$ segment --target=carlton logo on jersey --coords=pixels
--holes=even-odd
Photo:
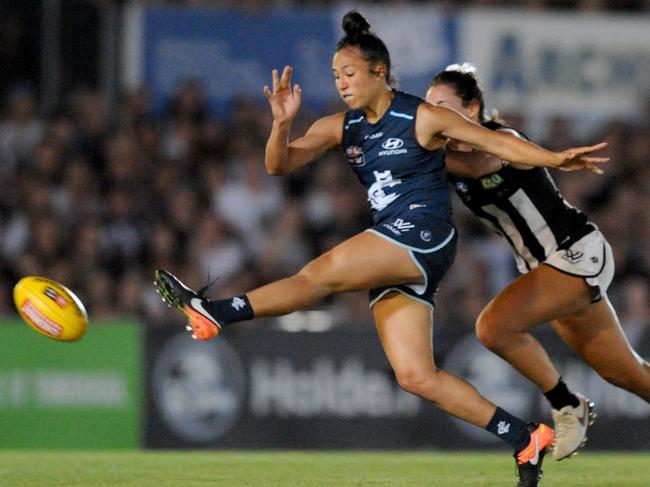
[[[378,156],[389,156],[396,155],[405,154],[409,151],[405,148],[402,148],[404,144],[404,140],[397,138],[389,138],[382,143],[383,151],[378,151]]]
[[[368,199],[370,202],[373,209],[380,211],[384,209],[394,201],[401,195],[395,192],[386,194],[385,189],[388,188],[392,188],[403,183],[402,181],[393,179],[390,169],[385,171],[373,171],[376,180],[370,187],[368,191]]]

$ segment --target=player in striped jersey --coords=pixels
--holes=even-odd
[[[592,403],[580,394],[569,391],[544,349],[528,330],[535,325],[549,321],[563,340],[606,380],[633,393],[650,402],[650,365],[630,348],[606,292],[615,272],[611,248],[596,226],[579,210],[570,205],[559,192],[546,168],[508,162],[450,140],[446,161],[451,181],[464,204],[494,231],[507,240],[513,252],[519,271],[523,274],[504,289],[483,309],[476,322],[477,335],[484,345],[510,363],[539,387],[551,403],[556,432],[553,458],[560,460],[568,457],[584,443],[588,426],[595,416]],[[484,116],[484,99],[473,65],[451,66],[434,77],[425,99],[434,105],[451,108],[492,130],[509,133],[526,140],[522,133]],[[601,173],[595,165],[592,170]]]

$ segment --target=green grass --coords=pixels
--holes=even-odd
[[[381,487],[485,486],[494,487],[515,485],[514,461],[507,453],[391,452],[360,452],[356,451],[318,452],[275,452],[176,451],[66,452],[0,450],[0,486],[5,487],[224,487]],[[650,451],[642,453],[585,453],[568,461],[554,462],[550,457],[545,460],[545,476],[541,486],[650,487]]]

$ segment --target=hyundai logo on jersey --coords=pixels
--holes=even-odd
[[[382,148],[385,149],[378,152],[378,156],[390,156],[404,154],[408,153],[408,149],[401,147],[404,145],[404,141],[399,138],[389,138],[382,143]]]
[[[397,149],[403,146],[405,142],[401,139],[397,138],[390,138],[388,139],[382,143],[382,147],[389,150],[392,149]]]

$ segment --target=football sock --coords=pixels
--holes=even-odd
[[[560,377],[558,384],[553,388],[545,393],[544,395],[550,403],[553,409],[559,410],[568,405],[576,408],[580,403],[579,399],[573,394],[569,390],[565,383],[564,383]]]
[[[204,305],[207,309],[217,320],[220,324],[225,325],[236,322],[250,320],[255,316],[251,305],[246,295],[244,294],[232,298],[220,300],[210,300]]]
[[[499,438],[511,445],[515,451],[519,451],[525,448],[530,443],[530,434],[527,428],[527,422],[521,420],[499,407],[497,407],[494,415],[488,424],[485,429]]]

